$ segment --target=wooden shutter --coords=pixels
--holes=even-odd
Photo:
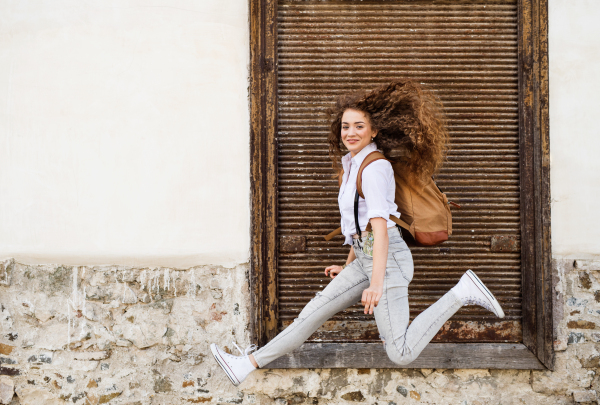
[[[328,127],[324,112],[337,95],[360,88],[370,89],[400,77],[410,77],[433,89],[443,101],[449,121],[452,148],[447,161],[436,180],[449,199],[460,204],[463,209],[453,209],[454,233],[449,241],[438,247],[412,249],[416,272],[409,289],[412,318],[417,315],[454,285],[466,269],[472,268],[492,290],[503,306],[507,318],[501,321],[476,307],[463,308],[442,329],[434,341],[522,342],[521,309],[519,154],[517,1],[313,1],[285,0],[279,2],[277,23],[278,169],[278,232],[280,239],[277,274],[279,330],[288,325],[311,298],[330,281],[322,275],[325,266],[344,262],[348,251],[340,237],[325,243],[322,236],[340,225],[337,204],[337,182],[333,180],[326,142]],[[365,316],[358,304],[334,317],[313,335],[310,340],[337,342],[367,342],[379,339],[373,316]]]

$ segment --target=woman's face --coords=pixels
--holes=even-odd
[[[362,111],[352,109],[348,109],[343,113],[341,131],[342,142],[351,153],[352,158],[353,157],[369,144],[376,134],[376,132],[372,129],[370,121]]]

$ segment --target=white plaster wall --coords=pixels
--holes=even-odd
[[[549,0],[550,125],[552,222],[553,256],[569,258],[585,258],[600,257],[600,65],[600,3],[596,0]]]
[[[12,1],[0,0],[0,258],[13,257],[24,263],[159,265],[182,267],[203,264],[232,265],[248,261],[249,240],[248,61],[248,13],[246,0],[230,0]],[[557,257],[587,258],[600,256],[600,131],[596,120],[600,90],[600,2],[593,0],[550,0],[550,90],[552,229],[553,254]]]
[[[47,0],[2,0],[0,10],[0,258],[9,257],[28,263],[163,265],[181,267],[203,264],[232,265],[249,261],[249,145],[248,78],[249,45],[247,0]]]

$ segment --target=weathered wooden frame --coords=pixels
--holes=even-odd
[[[414,362],[401,368],[465,368],[552,369],[554,361],[553,343],[550,220],[549,130],[548,101],[548,0],[519,0],[519,83],[521,199],[521,227],[523,304],[523,344],[483,344],[479,343],[443,344],[430,344]],[[252,340],[260,345],[265,344],[277,334],[277,144],[277,0],[249,0],[250,26],[251,191],[252,215],[251,236],[252,240],[250,282],[251,293],[250,328]],[[337,368],[341,367],[364,368],[400,368],[388,360],[381,344],[326,344],[306,343],[292,353],[282,357],[267,366],[271,368]]]

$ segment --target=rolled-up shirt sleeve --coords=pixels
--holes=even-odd
[[[367,218],[369,219],[381,217],[388,220],[390,213],[395,211],[397,208],[394,202],[395,192],[395,183],[393,170],[390,162],[385,160],[379,160],[370,164],[363,170],[362,177],[362,189],[365,199],[367,210]]]

